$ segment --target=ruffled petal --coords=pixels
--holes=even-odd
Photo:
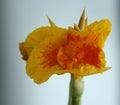
[[[25,41],[25,46],[28,56],[29,56],[34,47],[40,43],[41,42],[48,37],[50,37],[51,35],[51,37],[57,34],[63,34],[63,36],[66,31],[67,30],[62,28],[56,27],[51,27],[47,26],[45,27],[41,27],[35,30],[29,34]]]
[[[84,76],[87,76],[100,73],[104,72],[112,68],[110,67],[104,67],[98,68],[93,65],[92,65],[86,64],[88,65],[84,65],[80,67],[79,68],[79,73]]]
[[[68,29],[68,34],[69,34],[73,35],[77,37],[80,36],[82,42],[84,42],[87,46],[87,44],[90,45],[102,48],[104,47],[104,44],[111,30],[111,26],[112,26],[110,21],[106,19],[105,20],[97,21],[93,23],[88,26],[82,31],[81,32],[77,31],[70,27]]]
[[[111,26],[112,26],[111,22],[107,19],[103,20],[94,22],[85,28],[85,30],[83,30],[82,34],[81,32],[81,37],[85,38],[86,36],[87,38],[85,42],[87,44],[94,44],[92,45],[97,46],[103,48],[104,46],[104,44],[111,30]]]
[[[57,60],[57,54],[60,47],[64,42],[66,39],[67,33],[66,35],[66,30],[61,28],[50,28],[48,33],[46,33],[50,35],[43,39],[38,45],[35,46],[35,47],[32,51],[28,59],[26,66],[26,71],[28,75],[32,78],[33,78],[36,83],[40,83],[44,82],[52,75],[57,73],[58,74],[63,73],[63,71],[59,71],[62,69]]]

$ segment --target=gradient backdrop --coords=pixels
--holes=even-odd
[[[86,13],[89,19],[89,23],[93,22],[93,21],[102,19],[103,18],[109,18],[113,25],[112,31],[110,36],[107,41],[104,49],[106,53],[107,65],[112,67],[111,70],[101,74],[90,76],[84,78],[85,84],[85,88],[82,100],[82,105],[120,105],[119,96],[120,98],[119,91],[120,87],[119,83],[120,79],[119,74],[120,76],[120,58],[119,54],[120,50],[119,43],[120,45],[120,35],[119,27],[120,19],[119,8],[120,10],[119,0],[1,0],[0,3],[0,45],[1,43],[0,50],[0,62],[1,66],[0,73],[0,81],[1,79],[0,88],[0,105],[67,105],[68,97],[69,82],[70,78],[69,74],[65,74],[60,76],[56,75],[52,76],[47,82],[41,85],[38,85],[33,82],[33,80],[28,77],[25,72],[25,62],[21,58],[18,47],[18,43],[24,40],[28,34],[36,28],[42,26],[49,25],[46,16],[47,14],[59,27],[66,27],[70,25],[73,26],[74,23],[78,23],[81,14],[83,9],[86,8]]]

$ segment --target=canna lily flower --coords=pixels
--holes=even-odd
[[[103,19],[105,20],[96,21],[87,26],[81,31],[79,31],[72,27],[68,27],[67,29],[58,27],[54,24],[50,26],[41,27],[35,30],[29,34],[25,41],[19,44],[19,47],[24,60],[26,61],[26,72],[30,77],[34,79],[34,81],[38,84],[42,83],[46,81],[54,74],[59,74],[70,73],[76,77],[77,78],[79,78],[85,76],[94,74],[101,73],[110,69],[110,67],[106,67],[105,54],[103,50],[104,45],[107,38],[111,30],[111,22],[107,19]]]

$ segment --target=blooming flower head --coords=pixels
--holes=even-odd
[[[26,61],[26,71],[29,76],[34,79],[35,82],[39,84],[44,82],[48,80],[51,75],[56,74],[70,73],[76,77],[77,78],[93,74],[100,73],[101,73],[109,69],[110,69],[110,67],[106,67],[105,55],[103,50],[104,44],[111,30],[111,24],[109,20],[108,19],[104,19],[102,20],[93,22],[93,23],[87,26],[81,31],[79,31],[72,27],[68,27],[67,29],[58,27],[54,25],[52,26],[41,27],[37,29],[30,33],[24,42],[20,43],[20,50],[24,60]]]

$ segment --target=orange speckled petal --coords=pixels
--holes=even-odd
[[[29,34],[25,41],[25,46],[28,56],[29,56],[34,47],[39,44],[39,43],[45,39],[50,36],[53,36],[59,33],[60,34],[64,34],[66,31],[67,30],[62,28],[56,27],[51,27],[47,26],[45,27],[41,27],[35,30]]]
[[[52,66],[48,63],[46,63],[50,65],[46,65],[42,64],[45,62],[45,59],[42,55],[41,50],[42,50],[40,46],[36,46],[38,47],[35,47],[31,53],[31,54],[27,62],[26,67],[26,71],[29,76],[34,79],[34,81],[38,84],[39,84],[48,80],[50,76],[52,76],[54,74],[60,74],[65,72],[65,70],[61,70],[63,69],[59,66],[59,64],[52,65]],[[54,57],[53,60],[55,59]]]
[[[87,27],[86,27],[85,31],[84,29],[82,33],[81,31],[81,37],[86,37],[87,36],[86,44],[92,44],[96,46],[101,47],[101,48],[104,47],[104,44],[111,30],[111,26],[112,26],[111,22],[107,19],[105,19],[103,20],[94,22]]]
[[[26,66],[26,71],[29,76],[34,79],[35,82],[39,84],[40,83],[44,82],[53,74],[59,73],[58,74],[63,73],[64,72],[59,70],[61,70],[61,68],[58,63],[57,60],[57,52],[62,43],[66,40],[66,35],[67,37],[66,30],[58,28],[54,29],[56,30],[51,29],[49,33],[48,31],[48,34],[52,34],[51,35],[47,37],[37,45],[35,47],[32,51],[28,59]]]

